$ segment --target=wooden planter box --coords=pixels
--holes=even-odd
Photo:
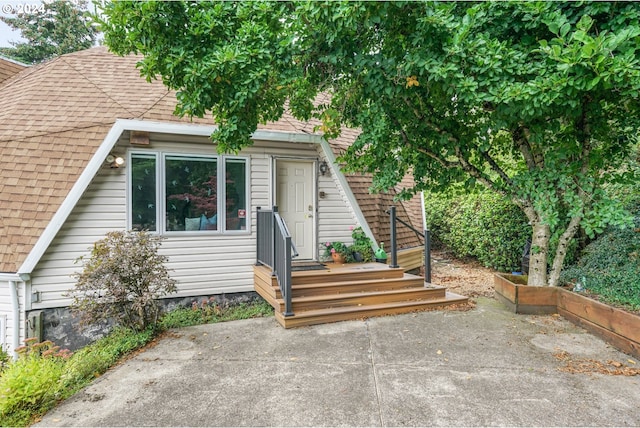
[[[503,274],[494,274],[494,285],[497,297],[513,312],[528,314],[542,314],[557,313],[573,323],[582,327],[606,341],[617,348],[640,359],[640,316],[613,307],[580,294],[557,287],[534,287],[526,285],[526,276],[522,276]]]
[[[516,313],[529,314],[550,314],[557,313],[557,294],[558,288],[554,287],[539,287],[527,286],[527,275],[494,274],[494,286],[498,299],[504,303],[510,310]]]

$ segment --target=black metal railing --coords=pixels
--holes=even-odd
[[[285,310],[283,314],[285,317],[293,315],[291,295],[291,268],[293,253],[297,254],[287,227],[285,222],[279,214],[276,206],[271,210],[264,210],[259,207],[257,209],[257,245],[256,264],[268,266],[272,269],[272,275],[275,276],[277,281],[285,303]]]
[[[274,220],[273,211],[269,210],[262,210],[261,207],[257,207],[257,225],[256,229],[257,237],[256,265],[263,265],[274,268],[274,250],[273,246]]]
[[[431,244],[430,231],[427,229],[422,233],[406,222],[401,219],[397,218],[395,206],[391,206],[386,212],[390,215],[390,240],[391,260],[390,267],[395,268],[399,267],[397,260],[397,231],[396,224],[399,223],[413,231],[418,237],[422,237],[424,240],[424,258],[425,280],[427,283],[431,283]]]

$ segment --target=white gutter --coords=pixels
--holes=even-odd
[[[142,131],[172,134],[176,134],[196,136],[204,136],[208,137],[219,128],[215,125],[208,125],[177,123],[157,122],[145,120],[121,120],[116,121],[126,130]],[[320,143],[323,139],[321,135],[292,132],[261,130],[257,130],[251,135],[251,139],[258,140],[281,142],[310,143]]]
[[[104,161],[111,151],[124,131],[140,131],[197,136],[209,136],[218,129],[216,125],[207,125],[159,122],[144,120],[117,119],[114,124],[63,202],[23,263],[19,268],[17,273],[22,276],[30,274],[63,225],[94,177],[103,165]],[[258,130],[252,134],[252,139],[270,141],[305,143],[321,143],[325,141],[323,137],[313,134]],[[328,154],[332,151],[328,150],[324,149]]]
[[[362,212],[353,192],[347,181],[345,175],[340,170],[336,162],[336,158],[328,141],[323,138],[321,138],[320,143],[327,158],[331,169],[343,189],[350,204],[355,213],[356,219],[361,226],[366,235],[373,241],[373,249],[377,251],[378,243],[370,228],[366,219]]]
[[[13,358],[16,359],[19,357],[16,351],[20,344],[20,317],[19,302],[17,288],[17,281],[8,281],[9,286],[10,290],[10,294],[12,307],[12,319],[13,323],[12,336],[12,350]]]

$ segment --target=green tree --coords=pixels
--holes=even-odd
[[[592,237],[608,224],[629,225],[631,217],[618,202],[608,198],[602,188],[606,183],[630,178],[617,168],[637,137],[640,78],[640,4],[632,2],[484,2],[480,3],[388,2],[113,2],[105,4],[103,26],[106,44],[118,54],[142,53],[141,70],[150,80],[159,76],[168,87],[178,90],[178,115],[202,116],[210,112],[221,126],[212,136],[222,151],[235,151],[251,143],[250,135],[259,123],[280,118],[286,100],[296,118],[321,118],[321,131],[334,138],[342,124],[363,129],[359,138],[342,158],[347,170],[374,173],[374,190],[385,191],[411,170],[418,184],[404,194],[426,189],[442,189],[455,183],[480,184],[511,199],[525,213],[533,229],[529,285],[557,285],[568,246],[581,226]],[[552,233],[560,236],[550,275],[548,275],[549,243]]]
[[[39,63],[57,56],[89,48],[94,45],[98,32],[92,25],[92,19],[87,10],[87,2],[83,0],[72,1],[68,0],[45,1],[41,5],[33,4],[23,4],[24,9],[14,17],[0,17],[0,19],[12,28],[20,31],[26,42],[10,42],[14,48],[1,48],[0,53],[27,64]]]

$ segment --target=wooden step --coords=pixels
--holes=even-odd
[[[355,290],[372,290],[395,289],[420,286],[425,285],[422,277],[406,274],[401,270],[379,268],[375,265],[383,266],[374,262],[374,269],[362,271],[358,269],[355,274],[348,272],[348,268],[332,269],[322,274],[317,274],[318,271],[296,272],[292,275],[292,297],[351,292]],[[282,298],[276,278],[271,275],[271,269],[257,265],[254,269],[254,284],[274,298]]]
[[[275,316],[278,322],[285,328],[291,328],[319,324],[350,320],[355,320],[377,316],[383,316],[414,312],[427,309],[442,308],[456,304],[462,304],[467,302],[468,298],[447,291],[445,298],[440,299],[399,302],[371,305],[366,305],[354,307],[340,307],[325,309],[302,311],[296,313],[290,317],[284,317],[281,312],[276,312]]]
[[[328,295],[347,293],[351,293],[355,291],[380,291],[420,287],[424,287],[424,279],[418,276],[406,274],[403,277],[387,279],[372,279],[353,281],[331,282],[324,283],[298,284],[292,285],[292,297]],[[279,286],[276,292],[279,293]],[[278,298],[282,297],[278,295]]]
[[[345,306],[359,306],[380,304],[390,302],[397,302],[415,300],[431,300],[444,298],[446,293],[446,289],[442,287],[427,288],[423,286],[393,290],[371,291],[366,290],[355,292],[345,293],[326,295],[327,294],[298,297],[293,297],[292,304],[295,312],[316,309],[322,309]],[[284,299],[278,298],[279,311],[284,312],[285,308]]]
[[[369,264],[352,264],[331,266],[326,270],[294,272],[292,276],[292,310],[295,315],[283,317],[284,303],[277,281],[272,277],[270,268],[259,266],[254,267],[254,289],[274,307],[278,321],[286,328],[378,316],[404,313],[427,309],[444,307],[454,304],[466,303],[468,298],[453,293],[447,292],[445,288],[424,283],[424,278],[405,273],[399,269],[390,269],[385,265],[373,263]]]
[[[379,263],[345,264],[340,264],[326,263],[327,269],[322,270],[302,271],[292,272],[292,285],[313,284],[328,282],[338,282],[357,281],[371,279],[383,279],[402,278],[405,272],[400,268],[391,268],[387,265]]]

